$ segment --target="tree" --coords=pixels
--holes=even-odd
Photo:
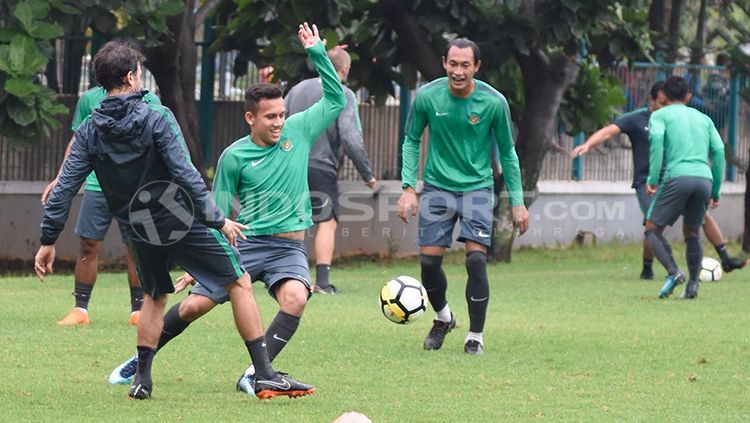
[[[243,52],[239,60],[251,59],[262,64],[273,62],[280,77],[293,83],[309,75],[309,70],[300,51],[293,50],[288,40],[301,19],[310,19],[324,28],[337,28],[324,35],[349,45],[355,59],[349,79],[356,86],[366,86],[378,101],[392,91],[395,84],[416,82],[416,71],[429,80],[444,75],[441,58],[447,37],[466,36],[478,42],[483,51],[483,64],[479,76],[500,89],[510,100],[514,120],[518,126],[516,145],[522,168],[523,188],[528,193],[527,204],[533,202],[543,159],[550,147],[557,117],[566,92],[577,80],[582,66],[578,59],[586,47],[606,58],[606,66],[625,56],[645,55],[650,45],[646,27],[647,11],[642,1],[582,0],[555,1],[551,0],[502,1],[484,0],[439,0],[407,2],[392,0],[373,2],[362,0],[316,2],[309,0],[270,0],[262,2],[241,2],[222,16],[227,23],[217,42],[217,48],[238,49]],[[603,75],[596,61],[584,63],[588,83],[580,86],[605,90],[606,106],[594,117],[568,112],[567,130],[594,129],[619,101],[611,92],[619,88]],[[497,240],[504,246],[496,258],[509,260],[512,232],[500,230]],[[501,221],[500,229],[509,226]],[[495,186],[503,185],[501,177]]]
[[[196,29],[222,0],[206,0],[199,8],[197,0],[136,0],[132,1],[112,0],[20,0],[0,0],[0,22],[4,25],[0,30],[0,84],[4,86],[0,98],[0,134],[17,142],[31,142],[39,139],[40,131],[49,134],[49,129],[60,126],[55,116],[65,113],[65,107],[55,103],[55,92],[43,84],[38,75],[46,68],[53,51],[51,40],[64,34],[81,34],[90,27],[107,39],[117,36],[131,36],[145,45],[146,65],[155,77],[163,103],[173,111],[181,128],[195,165],[200,170],[204,169],[198,134],[198,113],[195,98],[195,71],[197,63],[197,48],[194,42]],[[79,45],[78,50],[66,58],[70,62],[79,63],[84,50]],[[75,65],[70,70],[80,72]]]
[[[40,0],[26,0],[18,2],[10,0],[0,1],[0,80],[0,134],[15,142],[32,141],[38,139],[43,132],[49,136],[51,128],[60,127],[56,117],[66,111],[65,107],[55,103],[56,93],[40,83],[38,76],[46,67],[50,50],[50,40],[62,34],[62,27],[46,18],[51,6],[48,2]]]

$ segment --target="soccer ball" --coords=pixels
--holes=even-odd
[[[403,324],[411,323],[419,318],[425,313],[428,302],[427,294],[424,288],[420,282],[414,278],[407,276],[398,276],[385,284],[381,290],[380,295],[380,301],[381,309],[386,318],[396,323]]]
[[[702,260],[701,269],[699,275],[699,279],[704,282],[719,281],[723,274],[722,268],[720,262],[713,258],[709,257],[704,257]]]

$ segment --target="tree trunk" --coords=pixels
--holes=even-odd
[[[681,15],[683,7],[683,0],[672,0],[670,16],[668,39],[667,62],[670,63],[674,63],[677,61],[679,54],[679,43],[680,29]]]
[[[744,198],[744,229],[742,245],[743,252],[750,253],[750,164],[746,171],[746,186]]]
[[[199,134],[199,115],[195,95],[195,71],[197,64],[197,49],[194,42],[194,37],[196,25],[193,1],[187,1],[185,12],[166,19],[170,34],[159,46],[146,49],[146,65],[153,75],[159,88],[159,94],[163,104],[172,110],[179,124],[193,163],[204,177],[206,165],[204,161]]]
[[[561,53],[549,57],[536,48],[528,56],[518,55],[516,58],[521,68],[525,95],[525,104],[516,141],[516,148],[522,168],[522,182],[525,193],[524,200],[528,209],[536,198],[536,188],[543,160],[550,146],[555,127],[558,110],[564,93],[576,79],[579,67],[575,61]],[[496,261],[510,261],[511,250],[515,235],[510,214],[510,206],[505,200],[495,208],[495,229],[490,257]],[[502,191],[502,177],[496,181],[495,193]]]
[[[422,75],[429,81],[445,75],[441,58],[430,48],[431,44],[420,27],[412,10],[408,5],[410,3],[397,0],[384,0],[380,2],[381,10],[385,18],[384,22],[388,23],[398,36],[397,41],[399,49],[404,53],[403,57],[412,62]]]
[[[707,0],[701,0],[697,20],[696,36],[692,46],[691,47],[691,58],[690,63],[695,64],[702,64],[704,56],[705,36],[705,26],[706,16]]]

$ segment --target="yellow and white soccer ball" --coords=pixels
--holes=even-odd
[[[410,323],[418,319],[425,313],[428,302],[427,292],[422,285],[417,279],[407,276],[399,276],[387,282],[382,288],[380,292],[380,302],[381,310],[387,319],[395,323],[402,324]]]

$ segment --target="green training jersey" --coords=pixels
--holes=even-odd
[[[74,133],[85,119],[90,115],[92,111],[100,106],[101,101],[107,97],[107,91],[102,87],[93,87],[83,93],[77,103],[72,123],[71,128]],[[85,190],[96,191],[101,192],[101,188],[93,170],[88,176],[85,183]],[[157,104],[161,104],[160,100],[153,94],[148,92],[144,95],[143,100],[149,103]]]
[[[682,104],[674,104],[662,108],[652,113],[649,122],[649,138],[650,148],[648,185],[656,185],[660,182],[659,177],[663,162],[665,167],[663,180],[684,176],[704,177],[713,180],[712,193],[712,199],[720,199],[720,188],[725,167],[724,146],[719,134],[711,118],[697,110]],[[712,154],[712,163],[709,167],[709,150]]]
[[[334,121],[346,104],[343,88],[322,44],[318,43],[306,50],[319,72],[323,87],[323,97],[309,108],[288,118],[282,130],[279,141],[272,146],[263,147],[254,143],[249,135],[236,141],[223,152],[218,162],[212,190],[218,206],[228,217],[236,194],[240,197],[240,211],[237,221],[249,227],[244,233],[250,236],[270,235],[305,229],[312,225],[310,195],[307,181],[309,152],[318,136]]]
[[[423,177],[425,182],[448,191],[465,192],[493,186],[491,162],[491,141],[495,141],[499,147],[501,163],[512,206],[524,205],[519,162],[514,147],[511,119],[507,101],[504,96],[489,85],[479,80],[475,80],[475,90],[467,97],[456,97],[449,92],[448,78],[442,77],[426,85],[418,91],[407,121],[403,149],[402,186],[415,188],[416,184],[419,156],[420,140],[425,127],[429,125],[429,143]]]

